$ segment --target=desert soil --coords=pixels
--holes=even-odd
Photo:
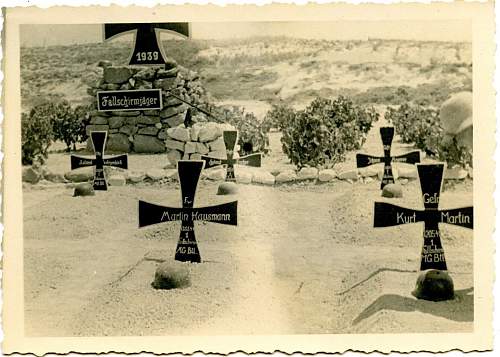
[[[473,325],[473,290],[472,231],[446,225],[440,226],[449,271],[455,282],[456,299],[446,302],[430,302],[415,299],[411,294],[417,277],[422,239],[422,224],[373,229],[373,202],[385,200],[405,207],[422,208],[419,183],[414,179],[404,185],[404,198],[386,199],[380,196],[379,181],[369,183],[337,181],[325,184],[298,183],[273,187],[254,185],[240,185],[236,196],[216,196],[217,182],[199,181],[195,205],[202,206],[238,200],[238,227],[196,222],[195,229],[203,264],[188,264],[192,285],[185,289],[155,290],[151,286],[157,264],[173,260],[180,225],[177,221],[138,229],[138,200],[180,207],[180,191],[177,183],[130,185],[110,188],[108,192],[97,192],[94,197],[72,197],[72,189],[63,185],[25,186],[23,193],[24,214],[25,330],[28,336],[63,336],[213,334],[278,334],[440,332],[472,331]],[[472,205],[472,182],[467,180],[452,185],[446,184],[439,207],[448,208]],[[273,133],[271,138],[272,154],[264,159],[264,167],[289,165],[279,150],[279,133]],[[166,163],[165,156],[131,155],[130,165],[160,167]],[[371,131],[363,151],[376,154],[382,151],[378,131],[382,121]],[[70,163],[67,154],[52,154],[48,166],[63,172]],[[355,168],[353,152],[339,168]],[[395,143],[393,152],[408,150],[403,144]]]

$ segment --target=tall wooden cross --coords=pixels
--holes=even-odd
[[[235,177],[234,168],[234,164],[256,167],[260,167],[261,163],[262,153],[255,153],[244,156],[237,159],[233,159],[234,153],[234,148],[236,143],[237,135],[237,131],[223,131],[223,137],[226,149],[227,159],[220,159],[202,155],[202,158],[205,162],[205,168],[209,168],[220,165],[227,164],[226,179],[224,179],[228,182],[232,182],[236,181]]]
[[[473,228],[473,207],[440,210],[438,206],[443,177],[444,164],[418,164],[417,167],[421,188],[424,206],[424,210],[417,210],[401,207],[384,202],[375,202],[374,211],[374,227],[387,227],[410,223],[424,222],[424,228],[423,235],[424,241],[421,256],[420,270],[436,269],[439,270],[447,270],[444,250],[441,243],[439,228],[439,223],[443,223],[455,225],[471,229]]]
[[[384,156],[373,156],[359,153],[356,155],[357,167],[360,168],[366,167],[378,163],[384,163],[384,171],[381,183],[381,189],[386,185],[390,183],[395,183],[392,170],[392,162],[398,162],[410,164],[415,164],[420,162],[420,155],[418,151],[411,152],[401,155],[391,156],[391,148],[394,135],[394,127],[380,127],[380,133],[383,145]]]
[[[237,201],[230,202],[218,205],[195,208],[193,207],[195,194],[200,174],[204,164],[204,161],[186,161],[182,160],[178,162],[178,171],[181,188],[182,204],[181,208],[166,207],[142,201],[139,201],[139,228],[159,223],[175,221],[181,221],[180,235],[175,254],[175,260],[200,263],[201,259],[196,240],[194,229],[194,221],[202,221],[237,226]]]
[[[71,170],[83,167],[95,166],[93,184],[94,190],[107,190],[107,184],[104,171],[104,166],[118,167],[124,169],[128,169],[128,158],[127,154],[112,156],[105,158],[104,155],[104,150],[107,137],[107,131],[91,131],[91,140],[95,154],[95,158],[91,158],[75,155],[71,155]]]
[[[159,35],[156,31],[164,30],[189,37],[189,23],[176,22],[174,23],[116,23],[104,25],[104,39],[107,40],[127,32],[135,32],[134,43],[134,49],[129,62],[130,65],[164,65],[165,61],[163,52],[158,40]]]

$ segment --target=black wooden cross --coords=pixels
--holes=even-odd
[[[424,222],[424,230],[423,234],[424,240],[421,256],[421,261],[420,270],[436,269],[441,270],[447,270],[444,250],[441,243],[439,228],[439,223],[445,223],[473,229],[473,207],[439,210],[439,200],[443,177],[444,164],[418,164],[417,167],[422,192],[422,196],[424,204],[424,210],[417,210],[405,208],[384,202],[375,202],[374,213],[374,227],[386,227],[409,223]]]
[[[107,131],[91,131],[91,139],[94,149],[96,158],[83,157],[75,155],[71,155],[71,170],[83,167],[95,166],[93,184],[94,190],[107,190],[107,184],[104,172],[104,166],[118,167],[124,169],[128,169],[128,158],[127,154],[112,156],[104,158],[104,150],[107,137]]]
[[[227,164],[226,181],[230,182],[235,180],[234,168],[234,164],[256,167],[260,167],[261,163],[262,153],[255,153],[244,156],[237,159],[233,159],[234,152],[234,148],[236,143],[237,135],[237,131],[223,131],[223,137],[226,149],[227,159],[220,159],[202,155],[202,158],[205,162],[205,168],[209,168],[220,165]]]
[[[175,260],[192,262],[201,263],[201,258],[196,241],[194,229],[194,220],[237,226],[237,201],[235,201],[213,206],[194,208],[194,198],[200,174],[204,164],[204,161],[189,161],[180,160],[178,163],[178,174],[181,187],[182,203],[182,207],[178,208],[166,207],[142,201],[139,201],[139,228],[163,222],[177,221],[181,221],[180,235],[175,254]]]
[[[162,52],[162,48],[159,44],[156,30],[166,30],[172,33],[176,33],[189,37],[189,23],[175,22],[173,23],[116,23],[104,25],[104,39],[106,40],[122,34],[126,32],[135,32],[134,45],[134,49],[129,62],[130,65],[165,65],[165,60]]]
[[[392,171],[392,162],[398,162],[412,164],[420,163],[420,155],[418,151],[410,152],[402,155],[390,156],[391,148],[394,135],[394,127],[380,127],[380,134],[382,139],[384,154],[382,157],[363,154],[356,154],[357,167],[360,168],[366,167],[378,163],[384,163],[384,171],[381,185],[381,189],[387,184],[395,182]]]

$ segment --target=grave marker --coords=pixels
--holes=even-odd
[[[228,182],[232,182],[236,181],[234,171],[234,164],[256,167],[260,167],[261,163],[262,153],[256,153],[244,156],[237,159],[233,159],[234,153],[234,148],[236,143],[237,135],[237,131],[229,131],[223,131],[223,137],[226,149],[227,159],[220,159],[202,155],[202,158],[205,162],[205,168],[209,168],[221,165],[227,165],[226,180]]]
[[[94,190],[107,190],[107,184],[104,171],[104,166],[118,167],[124,169],[128,169],[128,158],[127,154],[117,155],[106,158],[104,156],[104,152],[107,136],[107,131],[91,131],[91,141],[94,148],[95,158],[91,158],[75,155],[71,155],[71,170],[83,167],[95,166],[93,184]]]
[[[395,182],[392,171],[392,162],[398,162],[410,164],[415,164],[420,162],[420,155],[418,151],[415,151],[400,155],[390,156],[392,143],[394,135],[394,127],[380,127],[380,133],[383,145],[384,156],[374,156],[363,154],[356,154],[357,168],[362,168],[373,165],[373,164],[384,163],[384,171],[381,186],[381,190],[387,184]]]
[[[166,57],[158,41],[159,31],[163,30],[189,37],[189,24],[181,22],[175,22],[171,23],[116,23],[104,25],[104,39],[107,40],[128,32],[134,32],[134,49],[129,62],[130,65],[164,65]]]
[[[182,208],[165,207],[143,201],[139,201],[139,228],[164,222],[181,221],[180,235],[175,254],[175,260],[200,263],[201,259],[196,240],[194,229],[194,221],[201,221],[237,226],[237,201],[211,206],[194,208],[194,200],[196,189],[204,162],[202,161],[188,161],[180,160],[177,165],[179,178],[181,188]]]
[[[421,256],[420,272],[432,269],[446,271],[447,268],[444,251],[441,242],[439,228],[440,223],[450,224],[473,229],[473,207],[440,210],[438,207],[443,177],[444,164],[418,164],[417,167],[421,188],[424,206],[424,210],[418,210],[405,208],[384,202],[375,202],[374,211],[374,227],[389,227],[403,224],[412,223],[424,222],[424,228],[423,235],[424,241]]]

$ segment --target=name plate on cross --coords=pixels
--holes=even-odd
[[[128,158],[127,154],[118,155],[114,156],[104,157],[104,151],[107,138],[107,131],[92,131],[90,135],[95,154],[95,158],[91,158],[75,155],[70,155],[71,163],[71,170],[77,169],[83,167],[87,167],[94,166],[94,173],[93,184],[94,190],[107,190],[107,184],[104,170],[104,166],[119,167],[117,168],[128,169]]]
[[[234,158],[234,149],[236,144],[237,136],[237,131],[231,131],[223,131],[223,138],[226,150],[227,159],[221,159],[202,155],[202,158],[205,162],[205,168],[209,168],[221,165],[227,165],[226,173],[226,177],[225,181],[230,182],[236,181],[234,170],[234,165],[236,164],[254,167],[261,167],[262,155],[261,153],[255,153],[251,154],[235,159]]]
[[[134,48],[129,60],[129,65],[164,65],[166,56],[163,52],[163,48],[158,41],[160,35],[159,31],[165,31],[174,34],[189,37],[189,24],[182,22],[174,22],[170,23],[116,23],[104,25],[104,40],[108,40],[126,33],[134,33]]]
[[[420,162],[420,152],[415,151],[400,155],[391,156],[391,148],[394,135],[394,127],[380,127],[380,133],[383,145],[384,156],[375,156],[358,153],[356,156],[357,168],[362,168],[370,166],[374,164],[383,163],[384,167],[383,175],[381,183],[381,189],[387,184],[395,182],[392,170],[392,162],[395,162],[411,164],[415,164]]]
[[[175,260],[187,262],[200,263],[201,259],[195,235],[194,224],[195,221],[201,221],[237,226],[237,201],[212,206],[202,207],[194,207],[194,202],[196,190],[200,175],[204,165],[204,161],[188,161],[180,160],[177,166],[181,189],[182,207],[167,207],[143,201],[139,201],[139,228],[155,224],[167,222],[177,221],[181,222],[180,234],[175,253]]]

